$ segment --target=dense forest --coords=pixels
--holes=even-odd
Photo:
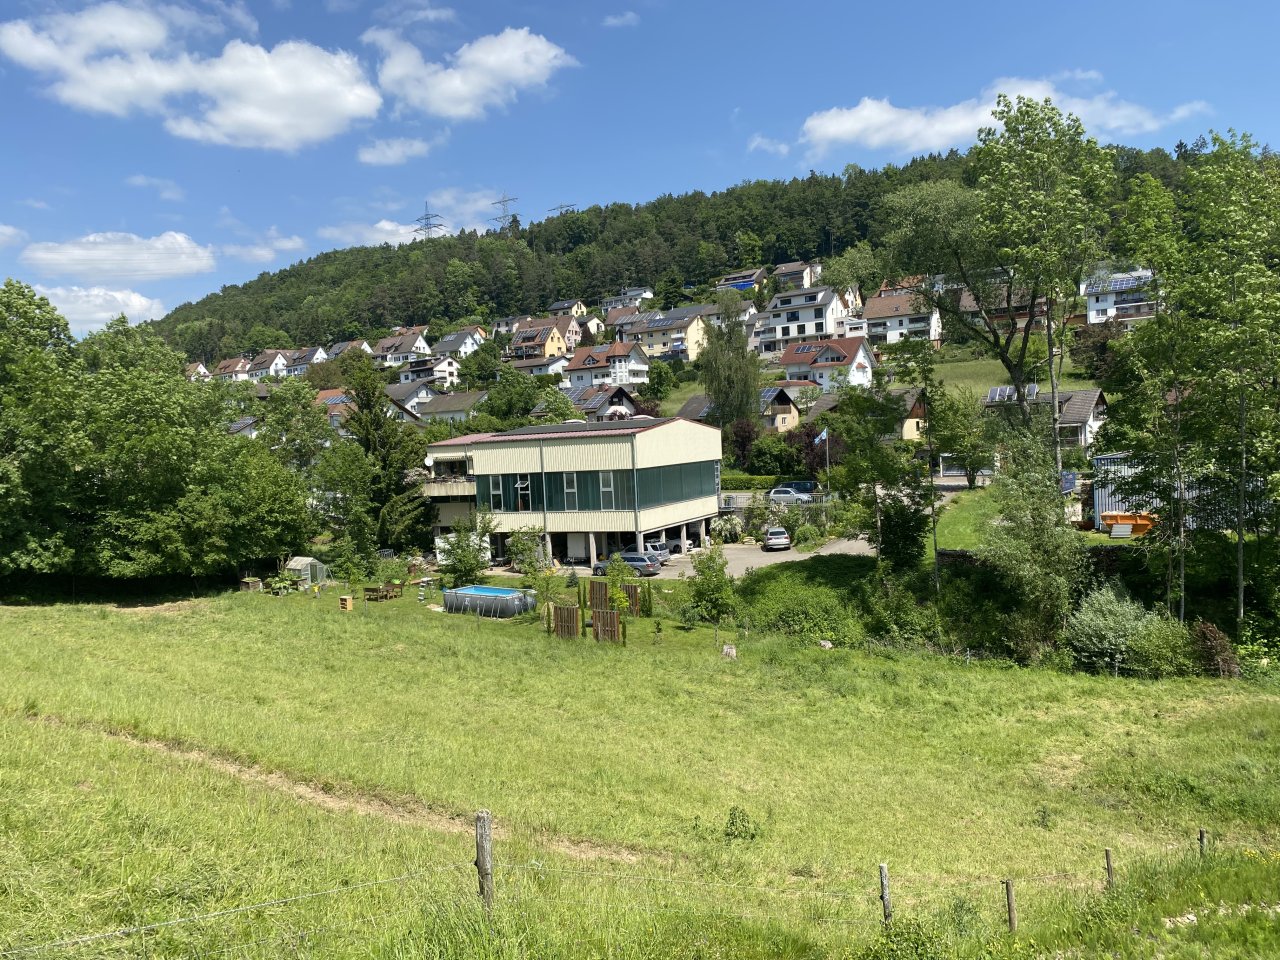
[[[878,246],[892,225],[885,222],[881,201],[903,187],[927,182],[964,181],[968,156],[954,150],[871,171],[850,164],[840,175],[815,173],[789,181],[750,181],[718,192],[669,195],[635,206],[618,203],[567,212],[524,227],[515,222],[506,230],[423,239],[403,246],[361,247],[328,252],[179,307],[153,326],[165,339],[192,358],[208,362],[248,350],[330,343],[359,336],[372,337],[394,326],[427,324],[442,333],[468,319],[541,312],[556,299],[578,296],[591,303],[628,285],[651,284],[666,306],[679,301],[686,286],[698,287],[733,268],[835,256],[863,241]],[[1200,142],[1169,151],[1111,147],[1119,202],[1136,175],[1147,172],[1172,190],[1179,188],[1187,158],[1204,149]]]

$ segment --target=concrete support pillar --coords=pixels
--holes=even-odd
[[[594,532],[588,532],[588,565],[592,564],[596,561],[598,556],[596,548],[596,537]]]
[[[635,550],[638,552],[644,552],[644,540],[642,531],[637,530],[635,533]]]
[[[544,532],[543,538],[544,562],[549,564],[553,559],[551,538],[550,534]]]

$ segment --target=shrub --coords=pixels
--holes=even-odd
[[[885,580],[882,588],[871,587],[867,592],[866,603],[868,610],[866,630],[878,645],[903,650],[931,648],[935,646],[940,633],[940,618],[936,607],[932,602],[920,603],[906,580],[892,577]]]
[[[760,827],[741,806],[734,805],[729,810],[723,833],[726,842],[755,840],[761,833]]]
[[[778,485],[778,475],[758,476],[740,472],[726,470],[721,473],[721,491],[767,491]]]
[[[882,505],[879,544],[881,558],[896,570],[908,570],[919,565],[924,556],[926,534],[929,528],[929,516],[916,505],[897,500],[888,500]]]
[[[1148,614],[1130,638],[1126,661],[1127,670],[1135,675],[1154,679],[1175,676],[1186,676],[1196,672],[1196,656],[1190,633],[1184,624],[1165,615]]]
[[[844,557],[821,557],[819,561],[829,572],[829,579],[809,575],[807,568],[813,559],[794,564],[778,564],[751,572],[740,581],[739,596],[754,631],[780,634],[814,642],[825,640],[839,646],[852,646],[862,641],[862,631],[848,590],[835,586],[837,582],[849,583],[866,572],[863,568],[854,573],[845,568],[862,568],[862,563],[843,564]],[[847,558],[856,561],[864,558]]]
[[[1197,621],[1192,629],[1194,647],[1198,653],[1202,669],[1211,675],[1239,678],[1241,674],[1240,666],[1230,641],[1224,633],[1213,624],[1203,621]]]
[[[821,540],[821,535],[818,530],[814,525],[807,523],[802,523],[796,530],[793,540],[796,546],[806,546],[817,543]]]
[[[713,536],[724,543],[736,543],[741,538],[744,527],[743,520],[735,514],[726,514],[711,521],[711,531]]]
[[[688,581],[688,615],[690,619],[716,623],[733,614],[737,606],[737,598],[734,591],[732,577],[727,574],[727,561],[722,550],[718,546],[692,555],[693,574]]]
[[[1113,586],[1105,586],[1088,594],[1069,618],[1063,639],[1073,654],[1076,664],[1085,669],[1101,672],[1118,670],[1121,662],[1126,660],[1130,642],[1142,626],[1147,614],[1141,605],[1125,597]]]

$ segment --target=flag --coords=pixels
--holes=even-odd
[[[816,437],[814,441],[814,445],[818,445],[822,443],[827,440],[828,433],[825,427],[822,432]]]

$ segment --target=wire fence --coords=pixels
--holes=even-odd
[[[974,877],[894,875],[886,865],[834,879],[791,878],[780,884],[725,880],[640,869],[554,862],[494,860],[489,816],[483,811],[477,818],[477,860],[440,864],[390,877],[347,884],[157,921],[29,943],[0,944],[0,960],[40,960],[52,957],[202,958],[327,955],[373,956],[375,943],[391,944],[391,954],[412,953],[398,948],[416,936],[501,936],[549,923],[576,924],[585,932],[613,929],[620,936],[642,937],[664,925],[684,923],[704,930],[730,925],[747,929],[796,931],[841,943],[868,939],[898,916],[929,914],[1016,933],[1020,897],[1033,915],[1056,898],[1102,894],[1118,882],[1110,849],[1096,871],[1063,871]],[[1207,832],[1201,829],[1198,839],[1201,859],[1212,852]]]

